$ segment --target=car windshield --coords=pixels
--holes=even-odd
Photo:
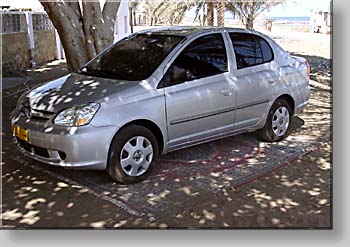
[[[105,77],[120,80],[126,80],[130,81],[143,80],[149,77],[172,50],[184,37],[175,35],[151,34],[144,33],[130,36],[120,41],[113,45],[104,52],[92,60],[79,71],[79,73],[101,77]]]

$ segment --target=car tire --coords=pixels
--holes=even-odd
[[[260,135],[261,140],[269,142],[277,142],[282,140],[288,135],[292,117],[292,112],[291,107],[286,100],[282,99],[277,99],[272,106],[268,114],[265,125],[259,132],[259,137]]]
[[[120,130],[114,138],[110,146],[107,168],[107,172],[112,179],[120,183],[125,184],[137,183],[145,179],[149,175],[158,156],[158,145],[157,140],[152,132],[147,128],[137,125],[128,125]]]

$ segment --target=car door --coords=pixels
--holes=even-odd
[[[235,95],[233,89],[234,84],[229,75],[228,55],[225,46],[225,42],[221,33],[216,33],[202,36],[194,40],[181,51],[168,69],[161,82],[161,87],[165,87],[165,97],[167,118],[168,134],[168,139],[170,148],[175,148],[208,138],[224,132],[232,131],[235,112]]]
[[[266,40],[259,36],[247,33],[236,33],[228,33],[233,46],[235,56],[236,66],[233,72],[233,80],[235,81],[237,92],[237,107],[234,128],[236,130],[247,128],[251,128],[253,129],[261,124],[264,117],[268,112],[269,107],[276,91],[276,86],[280,79],[279,66],[274,60],[274,54],[272,49]]]

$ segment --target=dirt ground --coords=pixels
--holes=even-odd
[[[27,85],[4,90],[2,97],[3,115],[2,146],[2,187],[3,197],[2,218],[3,228],[63,228],[67,227],[86,228],[269,228],[332,228],[332,193],[331,180],[332,167],[331,156],[332,152],[331,133],[332,90],[331,75],[330,40],[328,35],[312,34],[301,34],[289,35],[277,32],[269,34],[283,47],[291,53],[305,57],[311,63],[311,98],[309,107],[294,119],[291,135],[281,144],[265,145],[256,140],[254,132],[202,145],[182,151],[171,153],[160,158],[159,166],[151,177],[143,183],[129,187],[114,184],[103,172],[73,171],[52,168],[26,159],[19,154],[12,142],[9,121],[9,113],[14,107],[20,94],[25,89],[66,74],[64,63],[55,62],[27,71]]]

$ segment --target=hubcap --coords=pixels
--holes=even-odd
[[[272,119],[272,129],[275,135],[279,136],[279,137],[284,135],[287,131],[289,126],[290,118],[289,112],[287,108],[283,106],[280,106],[275,112]]]
[[[151,142],[145,137],[141,136],[137,136],[128,140],[123,147],[120,156],[120,162],[122,170],[128,175],[135,177],[140,176],[146,172],[150,166],[153,156],[153,148]]]

